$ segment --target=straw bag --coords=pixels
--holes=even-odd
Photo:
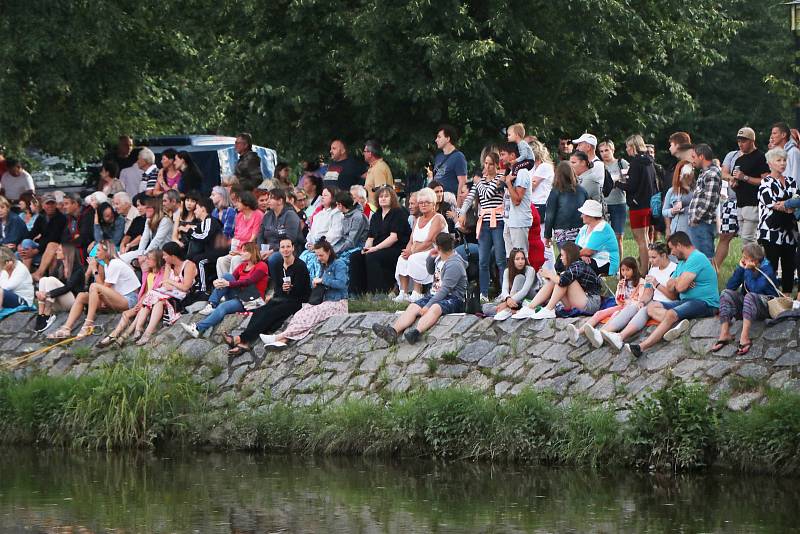
[[[782,313],[793,308],[793,300],[782,293],[773,282],[769,276],[759,269],[756,269],[770,284],[777,292],[778,296],[768,300],[767,304],[770,316],[773,320],[776,318]]]

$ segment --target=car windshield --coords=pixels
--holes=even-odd
[[[72,160],[62,156],[53,156],[36,151],[28,151],[27,155],[30,162],[30,173],[37,189],[48,188],[62,188],[80,186],[85,184],[87,176],[87,168],[84,164],[76,163]]]

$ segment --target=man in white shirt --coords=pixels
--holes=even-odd
[[[133,220],[140,215],[137,208],[132,205],[131,198],[127,192],[123,191],[124,192],[119,192],[113,195],[112,200],[112,204],[115,211],[125,217],[125,221],[124,232],[128,231]]]
[[[590,163],[592,164],[587,172],[579,178],[579,183],[587,192],[590,198],[599,202],[606,212],[605,199],[602,192],[605,176],[605,168],[601,160],[596,154],[597,140],[596,136],[589,133],[584,133],[578,139],[572,140],[575,146],[575,150],[583,152],[587,155]]]
[[[800,180],[800,150],[792,138],[789,126],[786,123],[780,122],[772,126],[770,137],[770,145],[774,148],[783,148],[787,153],[787,165],[783,175],[792,177],[795,181]]]
[[[30,174],[22,168],[21,162],[17,160],[10,158],[6,160],[7,170],[0,179],[0,191],[12,204],[16,204],[22,194],[28,192],[35,193],[35,186],[33,180]]]
[[[135,162],[132,166],[122,169],[120,173],[120,180],[123,184],[126,193],[132,198],[139,194],[142,189],[142,171]]]

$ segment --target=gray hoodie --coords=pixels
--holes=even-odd
[[[334,251],[338,254],[357,247],[363,247],[367,238],[369,228],[369,224],[368,220],[359,206],[343,214],[342,223],[342,233],[341,238],[332,244]]]
[[[465,301],[467,284],[466,262],[458,253],[453,253],[444,263],[441,269],[440,288],[430,300],[427,305],[429,307],[439,302],[452,295],[458,297],[461,301]],[[431,274],[435,274],[437,263],[441,262],[440,257],[428,256],[426,263],[427,270]]]

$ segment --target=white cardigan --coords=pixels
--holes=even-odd
[[[31,274],[26,266],[20,261],[16,261],[14,269],[10,275],[5,269],[0,270],[0,287],[4,290],[12,291],[21,299],[25,300],[27,304],[32,305],[34,301],[34,289]]]
[[[332,208],[323,209],[314,216],[313,221],[306,239],[308,249],[313,248],[313,245],[324,235],[326,240],[332,244],[338,241],[342,235],[342,229],[343,213],[333,206]]]

